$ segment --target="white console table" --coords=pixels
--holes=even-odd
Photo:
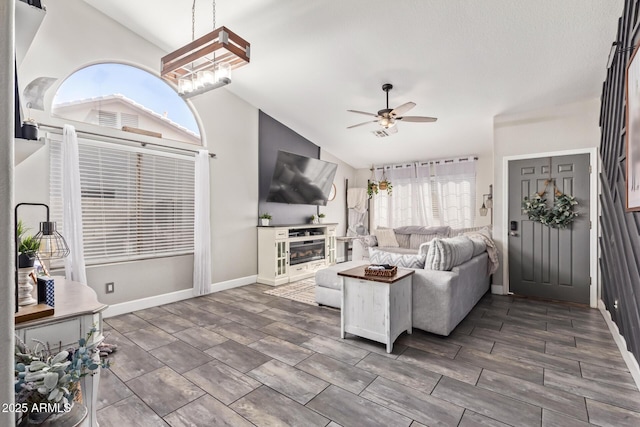
[[[268,285],[275,286],[303,279],[314,275],[317,270],[336,263],[336,223],[314,224],[292,225],[258,226],[258,273],[257,282]]]
[[[15,325],[16,333],[28,346],[33,346],[33,338],[50,343],[54,349],[61,343],[63,349],[73,346],[77,346],[79,339],[85,337],[93,326],[97,329],[92,339],[97,340],[102,337],[102,313],[108,306],[99,302],[95,291],[88,286],[77,282],[69,281],[62,277],[54,277],[55,289],[55,310],[54,315],[24,322]],[[81,387],[83,403],[87,408],[88,412],[84,425],[94,427],[98,426],[96,415],[98,387],[100,376],[99,372],[92,376],[86,376],[81,379]]]

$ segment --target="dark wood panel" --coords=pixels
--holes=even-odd
[[[625,212],[626,197],[625,146],[626,142],[625,113],[625,72],[634,47],[640,38],[639,0],[626,0],[622,16],[619,20],[616,41],[617,52],[611,66],[607,71],[607,77],[602,89],[600,121],[601,131],[601,143],[599,151],[602,159],[601,186],[602,192],[600,196],[601,210],[600,264],[602,283],[602,298],[606,307],[627,343],[629,351],[640,361],[640,272],[638,265],[640,258],[640,212]]]

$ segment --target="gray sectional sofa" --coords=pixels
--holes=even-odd
[[[393,253],[406,254],[416,254],[420,251],[426,252],[426,249],[420,247],[434,238],[454,237],[464,233],[485,229],[487,227],[475,227],[459,229],[453,229],[447,226],[425,227],[427,226],[405,226],[393,228],[398,243],[398,247],[380,247],[375,236],[363,236],[353,240],[352,260],[369,260],[369,247]]]
[[[413,327],[436,334],[447,336],[469,312],[489,289],[488,256],[485,252],[448,271],[417,269],[412,277],[412,315]],[[316,274],[316,300],[319,304],[337,308],[341,308],[341,278],[336,273],[362,265],[368,265],[369,261],[350,261],[319,270]]]
[[[465,250],[458,249],[456,241],[461,238],[439,238],[425,247],[429,253],[417,254],[425,249],[424,244],[414,241],[415,248],[389,248],[397,258],[412,254],[426,258],[426,268],[414,268],[415,272],[412,276],[412,315],[413,327],[444,336],[448,336],[490,288],[490,260],[486,251],[474,246],[471,253],[467,242]],[[364,248],[357,258],[354,244],[354,260],[329,267],[316,273],[316,303],[341,309],[342,280],[338,272],[371,263],[368,256],[364,256]],[[380,256],[380,251],[388,248],[377,248],[370,252]],[[372,246],[370,241],[363,240],[363,247]]]

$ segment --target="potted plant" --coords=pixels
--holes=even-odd
[[[33,267],[35,262],[36,253],[39,249],[39,241],[33,236],[25,236],[27,230],[22,222],[23,221],[18,221],[18,225],[16,231],[18,239],[18,250],[19,254],[18,261],[18,268],[24,268]]]
[[[325,216],[325,214],[323,213],[319,213],[318,216],[318,223],[323,223]]]
[[[314,214],[315,215],[311,215],[310,219],[310,223],[313,224],[317,224],[318,222],[318,217]]]
[[[268,213],[264,213],[259,216],[260,224],[262,226],[269,226],[270,222],[271,218],[272,220],[272,215]]]
[[[97,332],[96,328],[91,328],[86,337],[78,341],[78,348],[66,350],[52,350],[50,345],[36,340],[35,348],[30,348],[16,335],[14,377],[15,399],[16,406],[22,413],[22,421],[26,421],[25,416],[37,424],[47,420],[52,421],[70,410],[80,390],[79,383],[82,377],[97,373],[99,368],[109,368],[111,362],[105,358],[100,360],[101,348],[101,340],[91,343],[93,335]],[[108,346],[109,352],[114,350],[115,346]]]
[[[371,197],[375,194],[378,194],[378,184],[375,182],[369,182],[367,189],[367,193],[369,198],[373,198]]]

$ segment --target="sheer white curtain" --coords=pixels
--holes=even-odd
[[[65,260],[65,275],[66,279],[86,284],[87,283],[84,253],[82,211],[78,145],[77,135],[74,126],[64,124],[62,146],[62,163],[61,167],[62,177],[63,234],[70,250],[70,254]]]
[[[447,225],[453,228],[473,227],[475,218],[475,159],[464,158],[447,161],[428,161],[385,166],[375,168],[375,180],[379,181],[385,177],[391,181],[393,187],[391,196],[385,191],[380,191],[373,199],[373,225],[383,227],[395,227],[411,225],[419,225],[434,226]]]
[[[436,187],[438,208],[441,225],[446,225],[456,228],[473,227],[475,219],[476,181],[476,161],[473,159],[460,159],[449,162],[439,162],[434,165],[434,175],[433,179]]]
[[[409,163],[400,165],[384,166],[383,170],[377,169],[375,176],[378,181],[384,177],[390,180],[392,185],[392,194],[388,195],[387,191],[381,191],[374,197],[375,225],[383,227],[396,227],[408,225],[432,225],[434,222],[431,197],[431,187],[428,170],[425,174],[420,165],[415,163]]]
[[[208,293],[209,287],[211,283],[211,261],[210,196],[209,163],[209,151],[200,149],[195,158],[195,190],[194,258],[194,266],[193,287],[195,295],[202,295]]]

